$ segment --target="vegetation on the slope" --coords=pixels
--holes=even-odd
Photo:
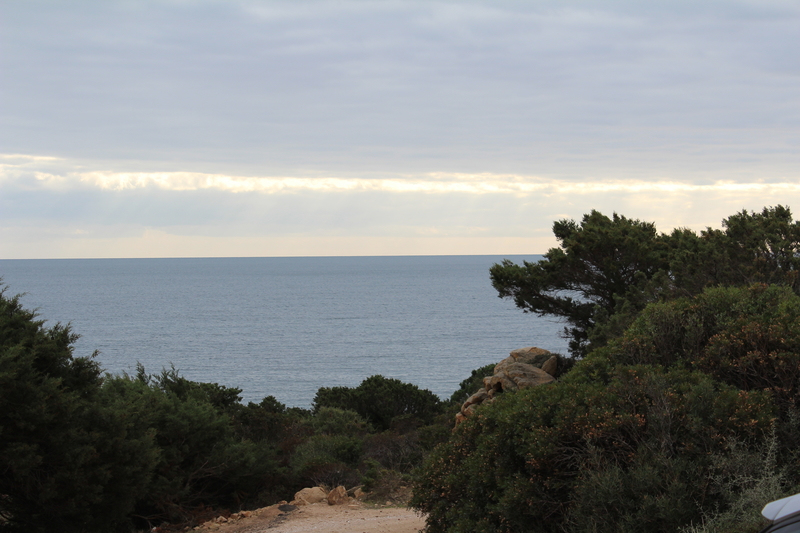
[[[395,380],[373,375],[356,388],[340,387],[319,389],[314,412],[286,407],[270,396],[258,403],[241,404],[240,389],[189,381],[172,368],[150,376],[141,366],[135,375],[105,376],[93,358],[73,357],[75,336],[67,325],[47,326],[15,298],[0,294],[0,531],[49,532],[105,532],[150,529],[158,525],[191,526],[225,512],[258,507],[291,498],[295,491],[307,485],[367,485],[385,501],[402,484],[408,484],[408,475],[426,453],[449,436],[449,418],[444,405],[432,392]]]
[[[126,522],[135,502],[149,485],[158,456],[153,444],[155,436],[151,431],[141,431],[134,422],[105,402],[100,369],[92,359],[72,357],[72,344],[76,338],[67,326],[56,325],[47,329],[32,311],[22,308],[18,297],[9,298],[0,292],[0,517],[25,531],[92,531]]]
[[[723,221],[724,230],[707,230],[698,235],[686,229],[658,235],[651,224],[593,212],[579,223],[558,221],[553,228],[561,244],[538,263],[494,265],[491,275],[500,296],[512,297],[523,310],[566,319],[573,353],[584,358],[555,384],[503,395],[480,408],[428,457],[416,474],[413,507],[428,514],[428,532],[581,532],[614,531],[755,532],[761,524],[759,509],[768,501],[800,489],[800,403],[800,297],[797,277],[800,265],[800,228],[786,208],[780,206],[757,213],[741,212]]]

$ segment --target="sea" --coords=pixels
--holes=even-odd
[[[241,389],[243,402],[258,402],[269,394],[288,406],[309,408],[319,387],[356,386],[365,378],[377,374],[415,384],[447,399],[474,369],[504,359],[511,350],[533,345],[566,355],[568,342],[562,337],[564,323],[520,311],[511,300],[499,298],[490,281],[488,268],[506,258],[516,262],[540,260],[541,256],[476,256],[112,259],[0,260],[0,273],[7,295],[22,294],[23,306],[35,310],[48,325],[68,323],[80,337],[74,346],[74,356],[95,356],[106,373],[135,373],[138,362],[151,374],[174,366],[182,376],[195,381],[212,382]]]

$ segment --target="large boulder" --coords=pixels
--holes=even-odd
[[[486,402],[490,402],[499,394],[554,382],[558,372],[560,356],[536,347],[528,347],[512,351],[509,356],[496,365],[492,376],[488,376],[483,379],[483,388],[472,395],[465,401],[456,417],[456,426],[474,413],[478,405]]]
[[[555,380],[553,376],[541,369],[525,363],[511,363],[503,366],[502,370],[498,371],[496,366],[495,373],[491,376],[484,378],[484,389],[487,393],[487,396],[492,397],[499,392],[504,392],[513,391],[543,384],[549,383]]]
[[[327,498],[328,494],[323,488],[318,486],[316,487],[304,488],[296,493],[291,504],[296,505],[305,505],[317,503],[324,501]]]
[[[344,486],[339,486],[329,492],[327,496],[327,501],[329,505],[340,505],[348,503],[350,501],[350,497],[347,495],[347,491]]]

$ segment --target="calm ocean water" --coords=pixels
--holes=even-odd
[[[23,305],[36,309],[49,324],[70,322],[81,338],[76,345],[75,355],[88,355],[98,349],[98,360],[108,373],[133,372],[138,360],[152,373],[173,363],[185,377],[198,381],[210,381],[241,388],[244,401],[258,401],[269,394],[290,406],[309,407],[319,386],[357,385],[369,375],[380,374],[410,382],[447,398],[473,369],[506,357],[511,349],[534,345],[566,354],[568,343],[558,335],[564,326],[517,310],[511,301],[499,299],[490,284],[488,268],[504,256],[426,256],[420,257],[231,258],[153,259],[0,260],[0,274],[10,294],[25,293]],[[541,256],[505,256],[514,261],[535,260]]]

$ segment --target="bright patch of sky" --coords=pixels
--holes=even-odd
[[[782,204],[800,210],[800,3],[785,1],[579,1],[497,2],[152,0],[148,1],[66,2],[31,1],[4,4],[0,17],[0,258],[542,253],[555,244],[549,229],[556,218],[578,218],[593,209],[656,222],[663,232],[679,226],[703,229],[738,211]]]

